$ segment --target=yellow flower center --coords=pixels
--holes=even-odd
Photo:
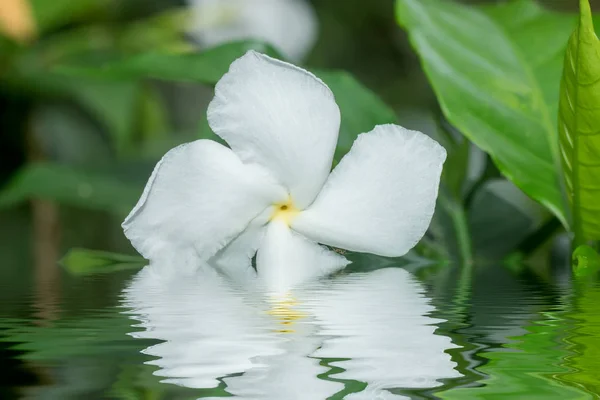
[[[274,204],[274,210],[270,220],[277,220],[285,222],[289,227],[294,217],[301,211],[293,205],[291,198],[288,198],[286,202],[282,203]]]

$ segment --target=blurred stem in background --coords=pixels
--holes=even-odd
[[[473,256],[471,240],[471,234],[469,230],[467,218],[464,208],[459,204],[451,200],[452,199],[442,197],[439,201],[439,203],[450,216],[456,236],[456,238],[459,248],[460,262],[464,269],[471,269],[473,264]]]
[[[56,306],[59,302],[61,287],[60,270],[57,262],[60,256],[61,229],[58,204],[51,200],[33,198],[30,202],[32,210],[33,224],[33,237],[34,273],[36,300],[36,306],[38,310],[38,322],[51,321],[57,317],[58,310]],[[44,161],[46,157],[33,131],[33,124],[29,123],[26,134],[28,161],[32,163]]]
[[[33,236],[34,274],[37,315],[39,321],[50,321],[56,318],[57,311],[56,307],[60,294],[60,271],[57,266],[60,249],[60,226],[58,205],[51,200],[31,199],[33,222]],[[0,8],[0,29],[9,37],[20,43],[26,43],[31,41],[36,37],[37,29],[29,2],[25,0],[5,0]],[[26,128],[25,137],[27,157],[28,162],[38,162],[46,158],[42,149],[33,132],[34,127],[29,117],[24,124]]]

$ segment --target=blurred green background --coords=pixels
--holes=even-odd
[[[0,296],[5,299],[35,287],[33,271],[53,270],[56,261],[73,246],[127,253],[135,252],[121,233],[120,222],[137,198],[156,161],[174,145],[209,135],[205,113],[212,94],[211,86],[154,79],[123,79],[116,82],[78,75],[63,74],[59,66],[101,63],[106,60],[146,53],[166,53],[203,51],[195,46],[185,27],[192,25],[186,4],[180,1],[106,0],[88,0],[79,2],[39,0],[30,2],[37,20],[35,38],[19,43],[5,33],[0,43],[0,252],[2,259],[0,281],[10,283]],[[392,107],[404,125],[417,129],[433,129],[436,107],[435,99],[402,30],[396,25],[393,1],[381,0],[371,2],[323,0],[311,2],[318,20],[318,37],[304,64],[316,69],[341,69],[349,72]]]
[[[59,293],[71,287],[58,282],[70,278],[55,264],[70,248],[78,247],[134,254],[119,225],[136,200],[155,162],[173,146],[202,137],[215,138],[206,124],[205,110],[212,95],[212,85],[232,60],[252,46],[264,49],[263,41],[238,43],[202,58],[205,50],[189,33],[195,21],[189,4],[180,1],[104,0],[67,1],[11,0],[2,4],[3,15],[11,4],[28,4],[33,27],[23,33],[12,33],[6,25],[0,41],[0,252],[2,259],[0,282],[10,283],[0,294],[0,301],[36,289]],[[455,213],[456,206],[443,195],[430,232],[416,252],[418,256],[440,260],[495,261],[522,247],[529,254],[552,235],[530,245],[529,236],[549,224],[550,233],[556,232],[557,224],[547,213],[504,180],[487,157],[472,146],[443,118],[438,103],[405,33],[396,22],[393,0],[358,1],[316,0],[310,2],[318,25],[316,40],[309,48],[307,58],[299,62],[323,77],[335,92],[345,120],[336,159],[347,150],[356,134],[369,130],[377,123],[398,121],[401,125],[433,135],[450,150],[444,193],[457,184],[473,208]],[[473,242],[464,250],[456,220],[467,219]],[[576,11],[575,2],[552,0],[541,3],[547,8]],[[192,64],[169,64],[169,56],[191,56]],[[455,151],[448,148],[447,135],[458,144]],[[552,253],[544,252],[543,269]],[[190,76],[179,79],[182,70]]]
[[[47,282],[48,290],[60,290],[57,282],[67,278],[56,263],[72,247],[135,254],[120,229],[120,223],[136,201],[154,164],[173,146],[199,138],[215,138],[206,123],[205,109],[212,96],[212,87],[232,60],[251,47],[280,56],[287,51],[251,35],[210,48],[192,33],[199,23],[191,3],[172,0],[143,1],[89,0],[81,1],[7,0],[0,9],[4,35],[0,36],[0,252],[3,256],[0,281],[11,283],[0,297],[8,298],[36,287],[35,281]],[[555,236],[561,232],[560,223],[538,204],[526,197],[499,173],[494,164],[445,119],[406,32],[397,23],[394,0],[358,1],[316,0],[307,3],[317,28],[302,58],[294,61],[317,73],[332,87],[344,117],[336,160],[348,150],[355,136],[379,123],[395,122],[437,138],[449,152],[437,211],[429,233],[411,256],[433,260],[457,261],[465,264],[495,262],[513,254],[512,261],[527,258],[547,275],[553,256],[564,262],[569,259],[568,245]],[[549,0],[538,2],[543,7],[574,17],[578,7],[575,1]],[[233,2],[219,23],[230,24],[237,3]],[[502,5],[502,1],[462,1],[467,4]]]

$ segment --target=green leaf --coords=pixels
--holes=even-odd
[[[559,129],[561,156],[568,197],[571,206],[576,245],[592,239],[600,239],[600,204],[599,200],[600,188],[600,41],[594,31],[590,7],[588,0],[580,0],[581,14],[579,24],[570,38],[566,53],[560,95]]]
[[[470,142],[466,139],[459,143],[451,145],[451,149],[448,154],[442,173],[442,181],[454,199],[459,200],[463,198],[463,187],[466,180],[469,163],[470,153]]]
[[[348,73],[343,71],[332,71],[314,70],[315,75],[323,80],[333,92],[341,113],[341,123],[338,141],[335,154],[335,161],[339,161],[349,150],[359,134],[371,131],[376,125],[393,123],[397,123],[397,119],[393,110],[382,101],[379,97]],[[205,117],[200,123],[199,132],[199,137],[213,140],[222,141],[211,130]]]
[[[107,130],[112,140],[114,148],[119,155],[126,151],[133,141],[134,125],[136,106],[140,91],[139,86],[134,82],[103,82],[76,80],[69,87],[64,88],[70,91],[70,95],[81,103]]]
[[[91,120],[87,115],[68,103],[56,102],[38,105],[30,115],[30,131],[35,140],[41,152],[62,163],[77,166],[96,165],[104,163],[111,158],[111,148],[105,139],[102,131],[95,120]]]
[[[85,64],[85,60],[80,60],[81,64],[66,64],[56,67],[56,71],[65,74],[115,80],[123,80],[149,78],[171,81],[190,82],[210,84],[215,84],[228,70],[231,63],[249,50],[254,50],[277,57],[278,53],[273,48],[261,42],[253,41],[243,41],[224,44],[199,53],[148,53],[135,56],[120,57],[98,63]]]
[[[393,123],[397,123],[395,112],[372,92],[348,73],[341,71],[316,71],[315,74],[329,86],[341,111],[341,124],[340,133],[336,150],[335,159],[339,161],[350,149],[354,141],[359,134],[371,131],[376,125]]]
[[[89,173],[63,165],[40,163],[24,167],[0,193],[0,209],[9,207],[32,198],[38,198],[56,201],[60,203],[83,208],[110,212],[120,217],[124,217],[136,203],[142,191],[142,186],[120,180],[110,175],[105,175],[97,173]]]
[[[225,44],[199,53],[181,53],[175,54],[151,53],[125,58],[120,58],[91,65],[62,65],[55,70],[64,74],[114,80],[152,78],[169,81],[178,81],[209,84],[215,84],[228,70],[231,63],[251,49],[279,58],[279,54],[270,46],[254,41],[245,41]],[[331,89],[341,110],[342,120],[336,159],[340,158],[347,152],[358,135],[371,130],[377,125],[398,122],[395,113],[372,92],[347,73],[342,71],[317,71],[316,73]],[[202,137],[214,137],[209,132],[207,124],[203,123],[200,130]]]
[[[180,50],[193,50],[194,46],[184,39],[185,32],[193,23],[193,8],[183,7],[179,8],[168,9],[162,12],[125,25],[117,31],[116,46],[121,52],[131,54],[135,52],[145,52],[149,49]]]
[[[517,247],[541,222],[541,216],[536,208],[536,204],[510,182],[503,179],[491,179],[484,184],[473,197],[468,214],[469,230],[471,234],[477,265],[494,260],[499,260]]]
[[[125,270],[140,269],[148,263],[141,257],[101,251],[75,248],[70,250],[60,262],[70,273],[77,275],[88,275],[102,273],[107,273]]]
[[[70,0],[29,0],[31,4],[32,10],[39,30],[43,32],[65,25],[78,19],[84,15],[89,15],[100,10],[105,5],[101,4],[107,2],[103,0],[80,0],[76,1]]]
[[[544,9],[532,0],[518,0],[487,7],[474,7],[443,0],[397,0],[397,16],[401,25],[407,29],[412,44],[420,56],[422,63],[447,119],[479,147],[489,153],[501,172],[527,194],[548,208],[567,226],[567,208],[562,199],[560,184],[557,130],[556,126],[561,62],[566,43],[566,38],[574,26],[574,20],[571,16],[555,13]]]
[[[169,140],[169,135],[172,131],[169,122],[169,117],[166,105],[158,90],[150,85],[146,85],[141,88],[141,94],[138,99],[139,125],[140,135],[143,139],[142,143]]]

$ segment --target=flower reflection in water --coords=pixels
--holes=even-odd
[[[364,274],[358,273],[315,282],[278,297],[268,297],[259,287],[239,289],[210,270],[195,277],[171,277],[168,281],[146,266],[125,291],[124,304],[129,308],[143,330],[132,333],[133,337],[158,339],[165,342],[146,348],[143,352],[157,358],[150,362],[160,368],[156,375],[166,377],[163,381],[193,388],[215,388],[224,380],[228,393],[243,399],[325,399],[344,389],[344,384],[338,380],[352,380],[367,383],[363,392],[347,395],[345,399],[376,399],[403,398],[386,390],[394,388],[429,388],[441,385],[439,379],[461,376],[445,350],[456,347],[449,338],[435,334],[437,320],[428,316],[433,310],[420,285],[405,270],[390,268]],[[324,377],[333,367],[340,367],[343,372]]]

